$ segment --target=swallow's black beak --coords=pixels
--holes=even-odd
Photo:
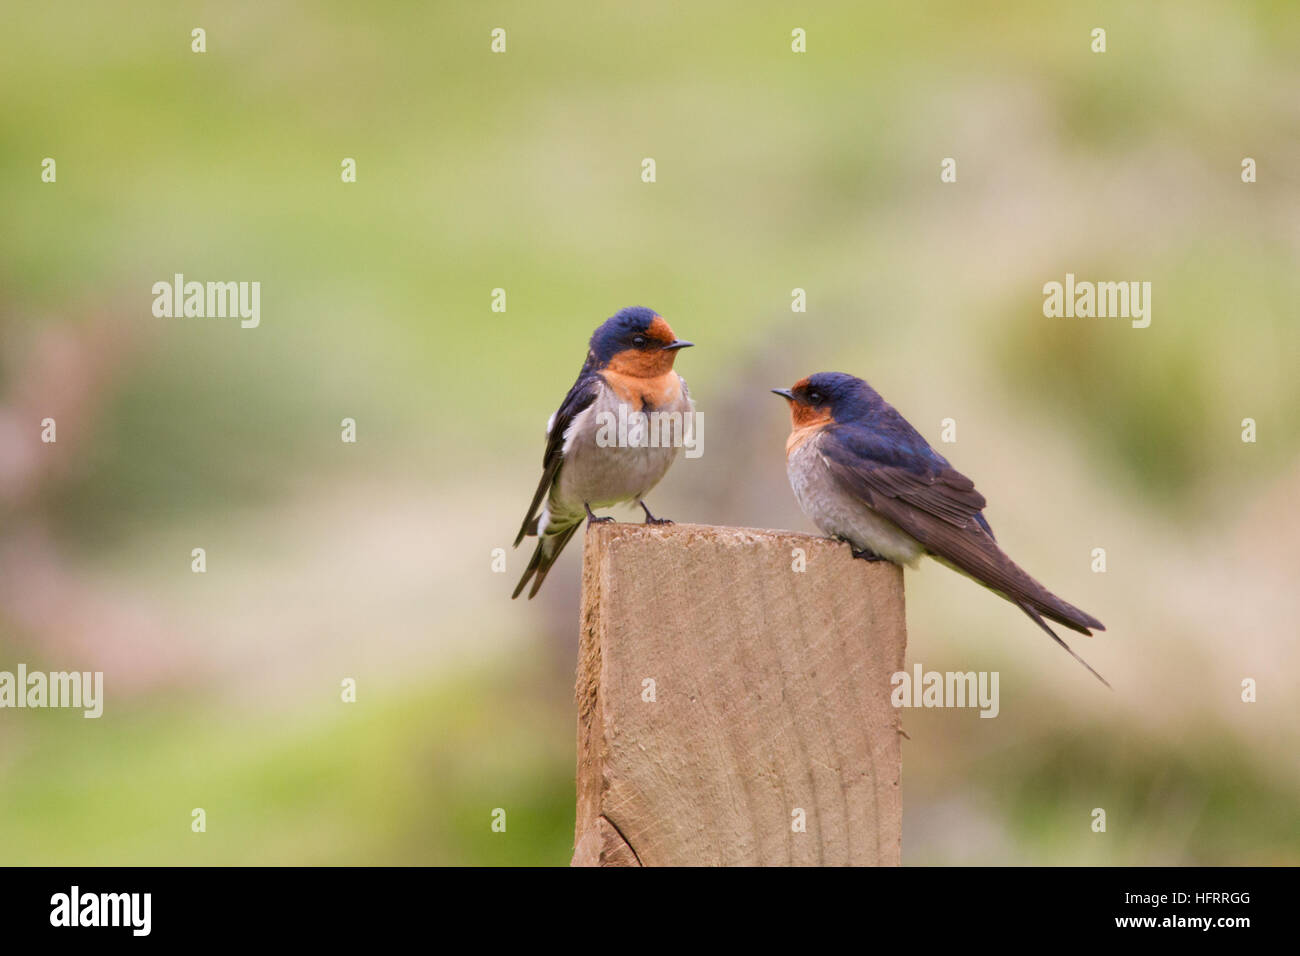
[[[676,350],[694,346],[693,342],[678,339],[666,345],[662,346],[662,350],[667,351]]]
[[[790,389],[783,389],[777,388],[775,389],[771,389],[771,392],[793,402],[794,396]]]

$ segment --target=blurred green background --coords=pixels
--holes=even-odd
[[[812,530],[785,484],[786,411],[765,390],[826,368],[865,376],[986,493],[1000,541],[1032,573],[1110,627],[1075,647],[1116,686],[1108,693],[1008,605],[933,563],[908,576],[909,668],[1001,671],[1001,716],[956,710],[904,712],[905,863],[1300,863],[1300,597],[1300,269],[1300,13],[1294,3],[1171,3],[999,4],[232,3],[7,4],[0,19],[0,666],[105,671],[106,714],[96,722],[69,711],[0,711],[0,864],[566,864],[572,850],[578,545],[531,604],[508,600],[527,553],[493,574],[491,550],[508,548],[538,476],[543,424],[576,375],[591,329],[623,305],[651,305],[697,346],[677,362],[708,422],[704,457],[681,461],[651,498],[654,511],[685,521]],[[192,279],[262,282],[262,323],[152,317],[152,284],[179,272]],[[1077,277],[1152,282],[1152,323],[1043,317],[1042,285]],[[489,53],[491,28],[507,29],[508,53]],[[957,420],[957,443],[937,445],[942,419]],[[957,158],[958,182],[939,183],[942,158]],[[58,420],[58,443],[39,442],[43,417]],[[1108,810],[1108,833],[1090,832],[1092,807]],[[190,573],[191,548],[206,548],[208,572]],[[342,418],[357,419],[357,444],[339,441]],[[342,158],[357,159],[358,183],[340,182]],[[791,313],[791,289],[807,289],[808,313]],[[1258,703],[1240,702],[1242,679],[1259,681]],[[358,680],[357,703],[339,701],[342,678]],[[191,808],[207,810],[207,833],[190,832]],[[792,28],[807,30],[807,54],[790,52]],[[1258,161],[1258,183],[1241,183],[1244,156]],[[207,53],[190,52],[192,28],[207,30]],[[1107,29],[1107,53],[1090,51],[1092,28]],[[57,160],[57,183],[40,182],[42,158]],[[640,182],[642,158],[657,160],[657,183]],[[1244,417],[1258,421],[1258,443],[1240,441]],[[1107,573],[1090,571],[1094,547],[1107,549]],[[507,833],[490,832],[495,807],[507,810]],[[507,289],[507,312],[489,309],[496,287]]]

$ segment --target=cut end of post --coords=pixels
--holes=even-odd
[[[584,553],[582,622],[578,677],[578,808],[573,865],[698,865],[899,864],[901,852],[901,722],[890,702],[892,674],[903,669],[906,643],[902,570],[893,564],[853,559],[848,545],[822,537],[783,531],[695,525],[599,524],[588,528]]]

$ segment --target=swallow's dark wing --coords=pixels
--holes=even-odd
[[[548,493],[562,463],[565,434],[575,417],[596,400],[600,380],[593,360],[590,354],[575,383],[566,396],[550,422],[543,459],[543,472],[533,499],[514,543],[516,548],[527,534],[536,533],[535,521],[538,508]]]
[[[830,470],[842,486],[924,545],[927,550],[1034,615],[1032,611],[1086,635],[1091,629],[1105,630],[1098,620],[1053,595],[1002,552],[981,513],[986,501],[970,481],[922,442],[905,446],[862,427],[840,424],[828,426],[819,446]]]

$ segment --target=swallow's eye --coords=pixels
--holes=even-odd
[[[823,396],[818,390],[810,390],[807,394],[810,403],[814,405],[821,405],[823,401]]]
[[[641,335],[636,335],[632,341],[634,346],[638,348],[644,347],[647,341],[645,337]]]

